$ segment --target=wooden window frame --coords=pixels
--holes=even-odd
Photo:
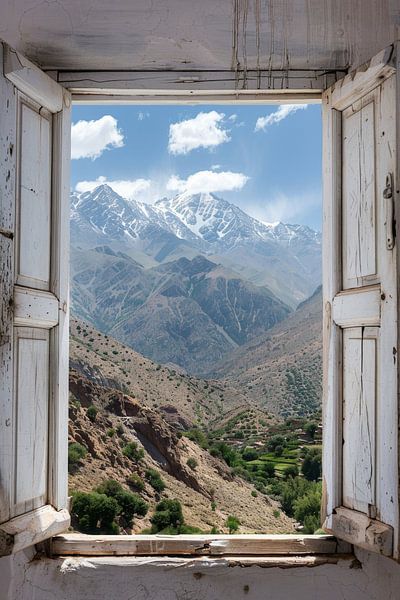
[[[68,357],[60,353],[60,361],[65,385],[63,390],[54,391],[63,401],[58,403],[53,415],[51,429],[53,433],[52,447],[57,458],[50,466],[51,492],[50,504],[0,526],[1,530],[12,538],[12,551],[16,551],[51,537],[50,552],[56,555],[109,555],[132,556],[154,555],[201,556],[233,556],[286,557],[293,555],[322,556],[324,562],[329,555],[350,553],[351,549],[349,543],[338,541],[332,536],[274,535],[156,536],[88,536],[81,534],[59,533],[67,528],[69,521],[66,493],[67,438],[66,433],[68,402]],[[173,81],[167,73],[116,73],[103,73],[49,72],[42,81],[43,73],[18,54],[14,53],[22,67],[12,70],[8,77],[16,86],[27,90],[34,99],[40,102],[52,88],[52,78],[69,90],[56,101],[70,103],[69,91],[75,103],[184,104],[263,104],[305,102],[320,102],[325,89],[343,76],[344,72],[303,72],[294,79],[287,80],[285,73],[268,73],[268,86],[261,91],[254,83],[244,90],[237,90],[235,81],[223,73],[192,74],[187,72],[174,73]],[[68,275],[61,263],[57,278],[61,284],[57,290],[62,314],[62,326],[53,344],[66,344],[68,337]],[[332,443],[337,444],[338,413],[327,412],[324,406],[324,421],[327,428],[323,444]],[[55,115],[55,134],[62,142],[63,152],[70,147],[70,132],[63,119]],[[68,164],[61,178],[54,178],[53,185],[57,195],[66,194],[65,185],[69,187]],[[68,207],[64,207],[64,213],[55,215],[60,225],[69,222]],[[338,465],[333,461],[329,466],[331,478],[339,476]],[[68,227],[63,226],[64,241],[68,244]],[[332,285],[334,274],[328,273],[328,285]],[[357,72],[362,85],[362,69]],[[332,123],[333,131],[337,135],[336,124]],[[16,58],[9,54],[9,62]],[[353,537],[349,542],[359,542]],[[332,160],[341,160],[337,155]],[[62,160],[55,155],[54,160]],[[37,89],[43,92],[38,96]]]

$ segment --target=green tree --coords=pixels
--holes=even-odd
[[[256,450],[252,448],[248,447],[247,447],[243,450],[242,455],[243,460],[247,461],[247,462],[255,460],[258,458],[258,454]]]
[[[129,486],[133,489],[137,491],[143,491],[145,486],[143,479],[142,479],[138,474],[134,473],[128,477],[127,482]]]
[[[286,441],[283,435],[275,435],[270,438],[270,439],[267,444],[267,447],[270,452],[274,452],[277,446],[282,446],[283,448],[286,444]]]
[[[78,530],[87,533],[97,533],[100,531],[104,531],[108,533],[113,533],[118,532],[118,527],[114,521],[118,513],[119,507],[115,499],[99,493],[95,492],[86,493],[82,492],[77,492],[73,494],[72,509],[73,516],[76,521],[76,526]]]
[[[306,450],[304,458],[302,465],[301,470],[305,478],[311,481],[317,481],[321,477],[322,471],[322,456],[321,449],[317,448],[310,448]]]
[[[154,515],[152,516],[151,521],[152,526],[150,531],[153,533],[157,533],[169,528],[175,529],[178,534],[181,528],[184,524],[184,520],[181,503],[175,499],[165,499],[157,504]]]
[[[287,479],[297,477],[299,473],[298,472],[298,467],[295,465],[288,465],[290,466],[286,467],[283,473],[284,478]]]
[[[229,534],[232,534],[239,530],[240,523],[239,519],[235,516],[231,515],[226,519],[225,525],[228,529],[229,530]]]
[[[148,509],[148,504],[137,494],[124,489],[120,483],[114,480],[106,480],[96,488],[96,492],[114,498],[118,504],[118,510],[117,514],[121,517],[123,524],[127,527],[131,527],[135,516],[146,516]]]
[[[320,483],[313,485],[304,495],[295,500],[293,505],[294,513],[294,518],[298,521],[303,524],[303,533],[313,533],[321,526],[320,515],[322,487]]]
[[[305,433],[313,440],[314,440],[315,434],[318,428],[317,424],[314,422],[309,422],[305,424],[304,429]]]
[[[284,449],[282,445],[277,445],[274,450],[274,452],[275,456],[279,457],[282,456],[283,452]]]

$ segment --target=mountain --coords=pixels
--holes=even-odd
[[[120,251],[114,251],[107,245],[89,250],[73,250],[71,254],[72,286],[72,308],[74,314],[90,322],[99,329],[112,335],[144,355],[160,363],[173,363],[194,374],[199,374],[210,369],[217,362],[239,345],[271,327],[288,315],[289,309],[266,288],[254,285],[240,278],[233,272],[201,256],[191,259],[183,258],[148,269],[143,267],[133,259]]]
[[[86,449],[86,454],[69,466],[69,489],[90,492],[106,480],[116,480],[127,490],[138,492],[150,507],[146,517],[135,517],[132,532],[138,533],[149,527],[151,515],[158,501],[163,498],[178,498],[182,505],[186,524],[207,532],[214,528],[224,532],[227,515],[240,514],[240,533],[285,533],[294,531],[294,521],[286,516],[277,502],[266,495],[256,492],[252,484],[234,475],[225,462],[211,454],[186,437],[181,437],[181,431],[193,425],[202,426],[215,421],[223,412],[221,408],[231,392],[226,390],[224,384],[201,381],[159,366],[92,328],[88,324],[72,319],[71,326],[69,444],[78,444]],[[159,472],[165,484],[165,490],[157,494],[145,476],[148,468]],[[128,457],[122,450],[130,443],[134,443],[143,456],[136,458]],[[95,418],[88,416],[87,407],[95,407],[97,412]],[[189,457],[196,462],[195,471],[188,464]]]
[[[171,199],[162,199],[151,205],[123,198],[104,183],[93,191],[71,195],[71,238],[73,246],[82,249],[111,244],[114,250],[121,250],[145,266],[151,266],[183,257],[191,259],[200,254],[207,255],[213,261],[233,269],[242,277],[257,285],[265,285],[292,308],[308,297],[321,281],[321,235],[305,226],[277,223],[270,226],[255,219],[236,206],[211,193],[195,194],[183,193]]]
[[[314,414],[321,406],[322,390],[322,296],[320,286],[311,297],[300,305],[297,310],[267,332],[238,348],[212,370],[209,375],[241,391],[249,403],[254,403],[263,409],[284,417],[291,415],[298,416],[306,416]]]

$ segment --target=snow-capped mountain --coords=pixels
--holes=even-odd
[[[185,192],[171,199],[161,199],[150,205],[132,199],[128,200],[121,197],[107,185],[103,183],[93,191],[71,195],[71,235],[73,245],[82,248],[92,248],[97,245],[110,245],[115,249],[124,251],[143,264],[141,257],[145,256],[155,264],[177,259],[184,256],[190,259],[199,254],[213,257],[256,285],[266,285],[283,301],[293,307],[309,296],[320,282],[321,274],[321,235],[308,227],[281,223],[266,224],[250,216],[238,207],[211,193],[191,194]]]

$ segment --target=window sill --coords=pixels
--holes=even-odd
[[[108,536],[98,535],[86,535],[79,533],[67,533],[53,538],[51,542],[51,556],[91,556],[160,557],[164,556],[187,557],[230,557],[226,560],[239,561],[258,561],[265,558],[267,563],[273,561],[287,560],[291,557],[298,560],[302,557],[316,558],[347,554],[351,553],[351,545],[338,541],[335,537],[328,535],[254,535],[249,534],[237,535],[179,535],[175,536],[161,535],[112,535]]]

